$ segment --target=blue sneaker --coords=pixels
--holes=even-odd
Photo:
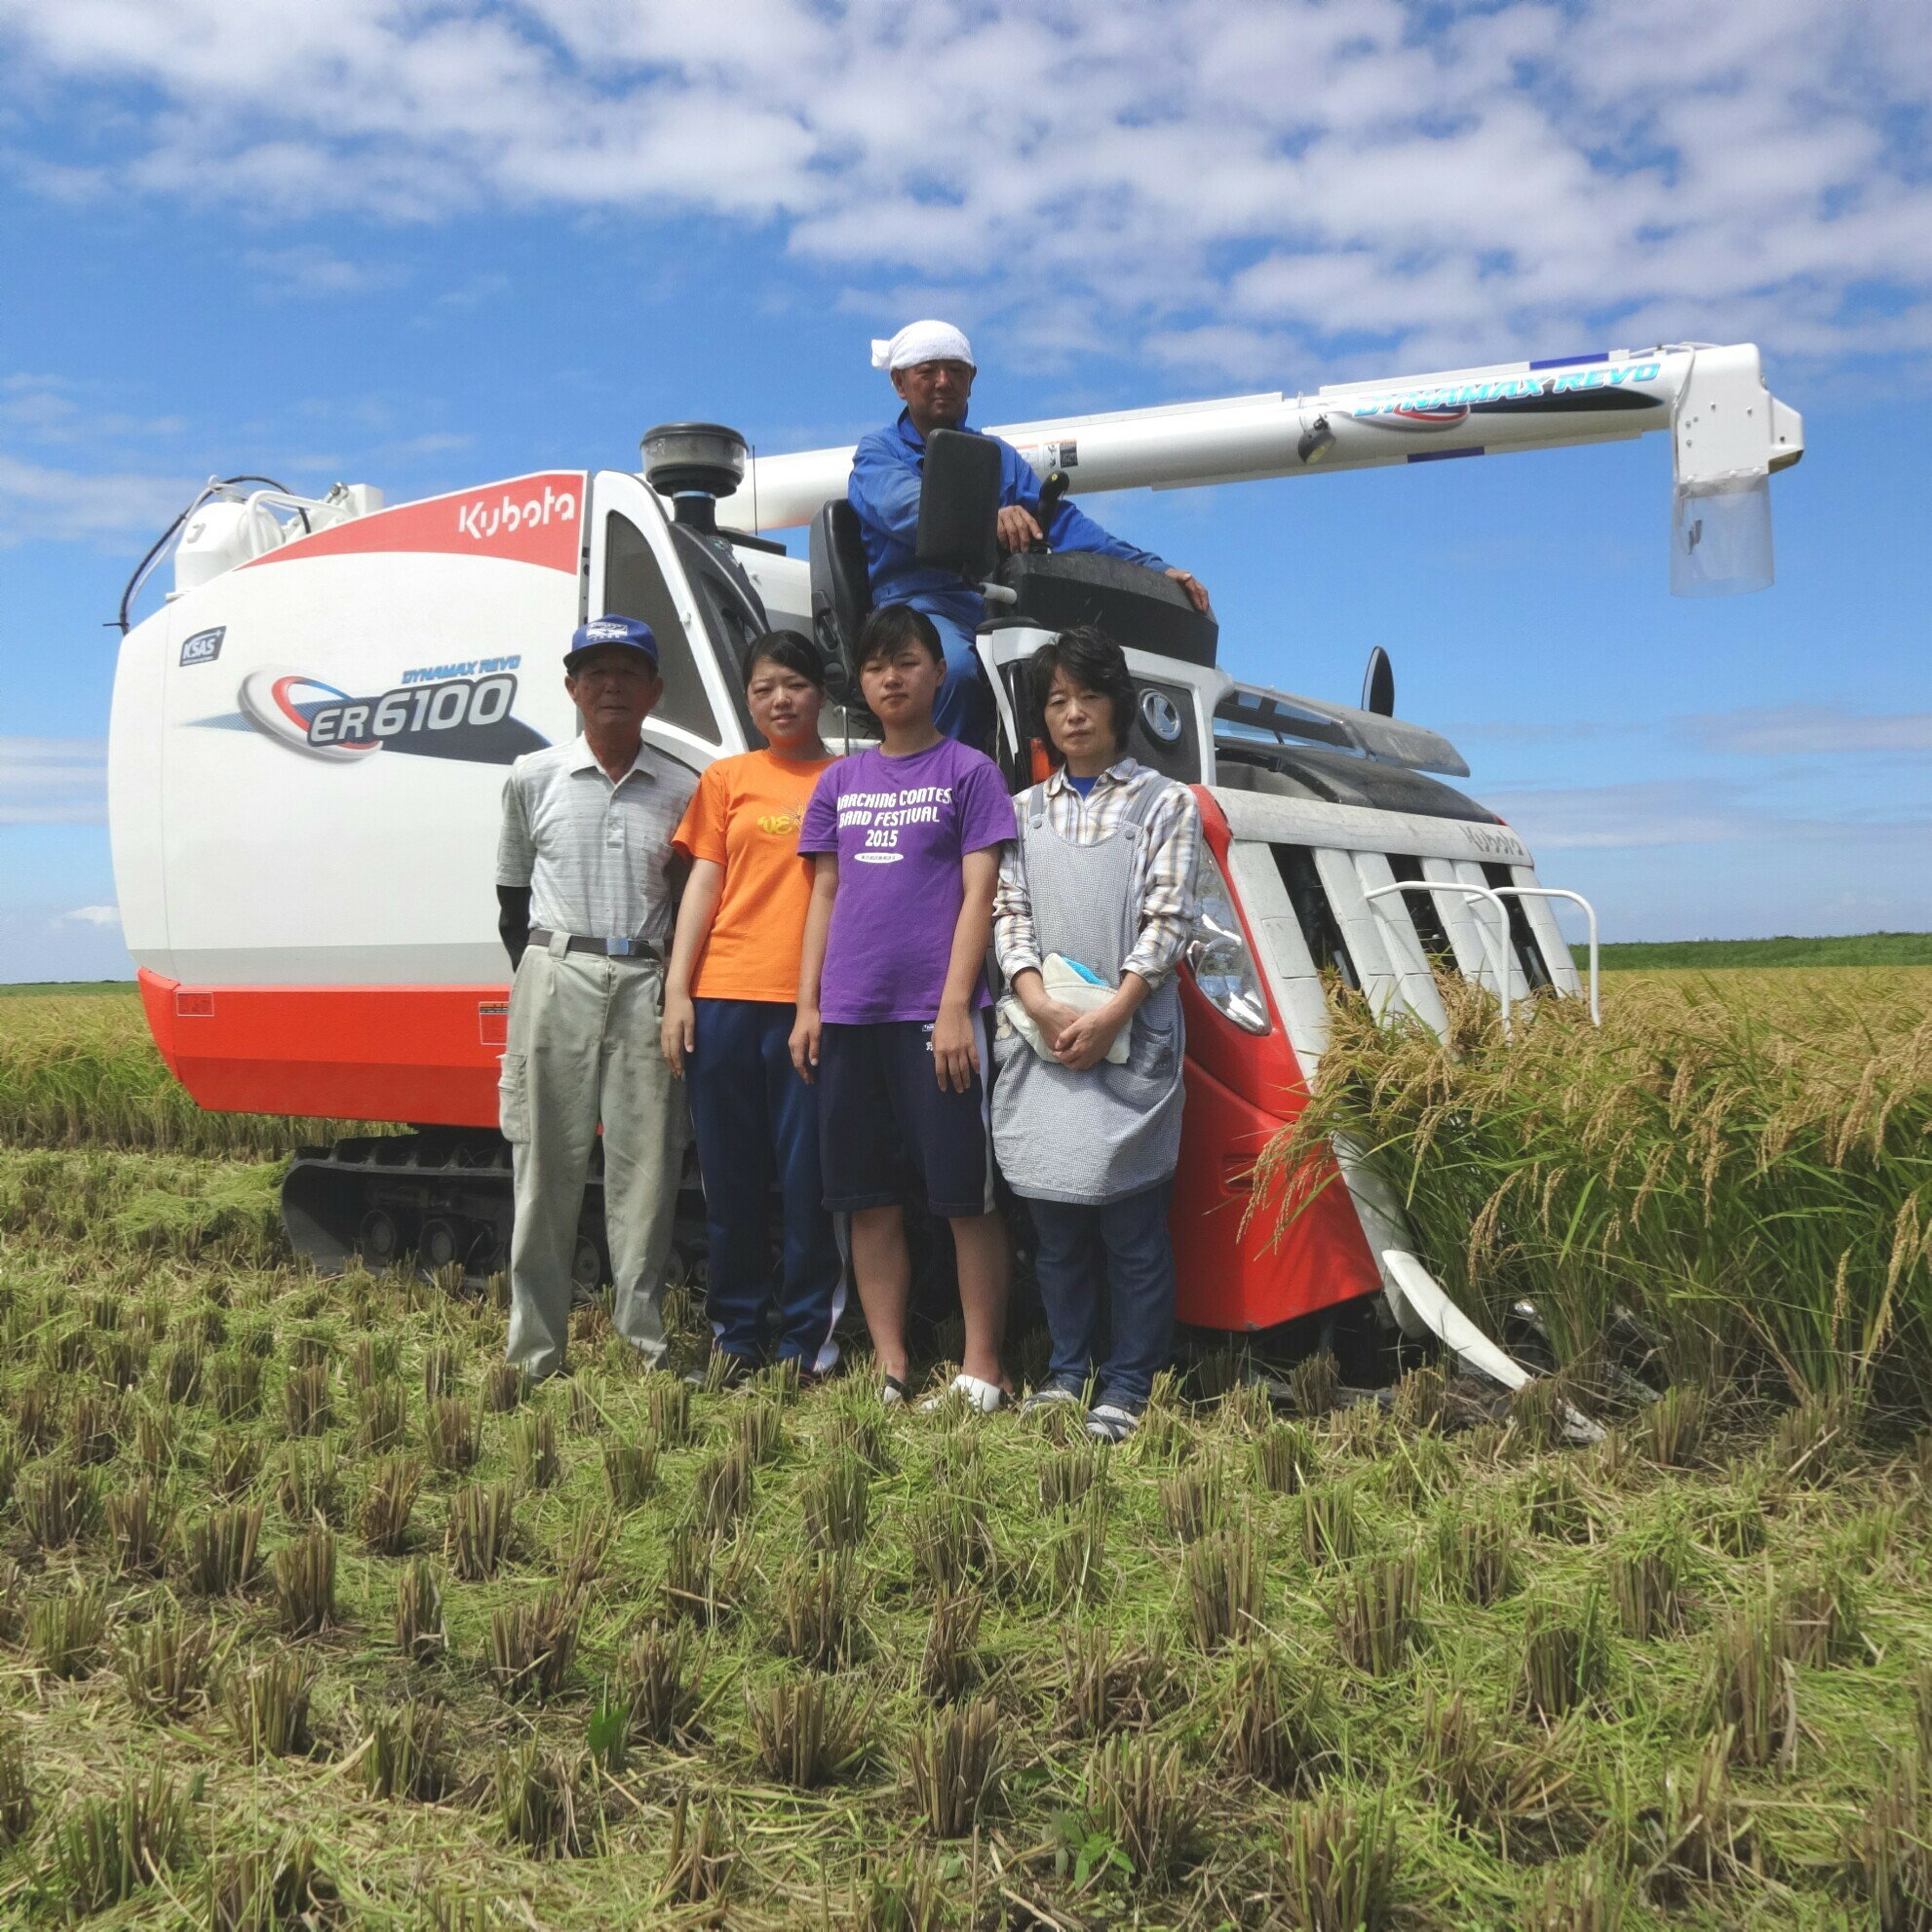
[[[1020,1407],[1019,1412],[1022,1417],[1051,1409],[1071,1405],[1079,1405],[1084,1399],[1084,1388],[1056,1381],[1050,1381],[1027,1395]]]

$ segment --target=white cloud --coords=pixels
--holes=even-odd
[[[0,452],[0,550],[26,539],[105,540],[158,534],[187,503],[198,484],[188,478],[126,473],[90,474],[19,460]]]
[[[95,905],[78,908],[62,915],[65,921],[100,928],[119,928],[120,920],[117,906]]]
[[[394,286],[403,279],[403,272],[395,267],[352,261],[318,244],[302,244],[279,249],[247,251],[244,264],[255,274],[260,292],[271,299],[311,298],[356,295]]]
[[[471,434],[451,432],[428,432],[381,445],[371,453],[385,460],[407,460],[453,454],[472,447],[476,439]],[[314,469],[330,467],[310,460],[306,467]]]
[[[100,739],[0,736],[0,825],[97,824],[105,821],[105,744]]]
[[[186,425],[180,416],[144,417],[101,406],[98,386],[53,375],[19,372],[0,378],[0,425],[24,440],[50,444],[120,443],[133,438],[166,438],[178,435]]]
[[[1767,756],[1797,754],[1922,753],[1932,751],[1932,713],[1860,715],[1834,706],[1797,705],[1771,708],[1752,708],[1689,717],[1682,722],[1689,735],[1707,750],[1749,755]]]
[[[61,911],[60,903],[36,900],[0,903],[0,984],[77,981],[111,979],[133,982],[133,965],[116,920],[107,923],[70,917]]]
[[[1876,352],[1932,366],[1932,180],[1913,136],[1930,94],[1921,10],[1885,0],[1727,0],[1691,14],[1666,0],[1506,0],[1431,23],[1398,0],[1136,0],[1078,10],[976,0],[524,0],[519,5],[201,0],[0,0],[0,52],[10,96],[50,126],[102,84],[117,87],[116,117],[86,164],[30,151],[14,157],[16,179],[38,194],[134,193],[240,204],[255,219],[352,210],[398,221],[528,206],[710,214],[781,228],[793,254],[873,287],[869,323],[922,307],[921,287],[961,290],[997,345],[1046,355],[1040,320],[1180,367],[1281,378],[1308,366],[1415,368],[1654,339],[1762,337],[1777,363]],[[376,271],[300,247],[261,254],[304,292],[357,293]]]
[[[1932,844],[1932,818],[1800,818],[1764,807],[1742,784],[1704,780],[1667,780],[1571,788],[1529,788],[1485,792],[1483,802],[1523,834],[1532,851],[1645,848],[1767,842],[1805,843],[1832,841],[1862,847],[1903,841]]]

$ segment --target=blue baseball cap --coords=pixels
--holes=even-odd
[[[565,673],[574,673],[584,660],[599,649],[615,646],[638,651],[646,657],[655,670],[658,662],[658,646],[650,627],[642,621],[619,614],[611,613],[578,627],[573,635],[571,647],[564,659]]]

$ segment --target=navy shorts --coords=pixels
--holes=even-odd
[[[828,1211],[846,1213],[923,1200],[933,1216],[948,1218],[978,1216],[995,1207],[985,1075],[991,1064],[987,1015],[977,1016],[981,1071],[964,1094],[939,1086],[932,1052],[930,1024],[900,1022],[823,1025],[819,1069],[819,1140]]]

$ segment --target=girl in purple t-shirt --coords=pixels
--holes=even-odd
[[[797,849],[817,860],[805,933],[792,1058],[802,1077],[820,1084],[820,1140],[828,1210],[850,1214],[853,1264],[888,1404],[907,1400],[906,1318],[911,1272],[901,1205],[913,1189],[951,1225],[965,1329],[962,1370],[953,1386],[983,1411],[1000,1408],[1007,1387],[1000,1360],[1008,1284],[1006,1232],[994,1205],[985,1085],[990,1065],[984,969],[1001,846],[1016,834],[1012,801],[992,761],[938,732],[931,712],[946,674],[942,645],[930,619],[905,605],[886,605],[868,618],[856,647],[865,701],[883,726],[883,745],[841,759],[821,775],[806,812]]]

